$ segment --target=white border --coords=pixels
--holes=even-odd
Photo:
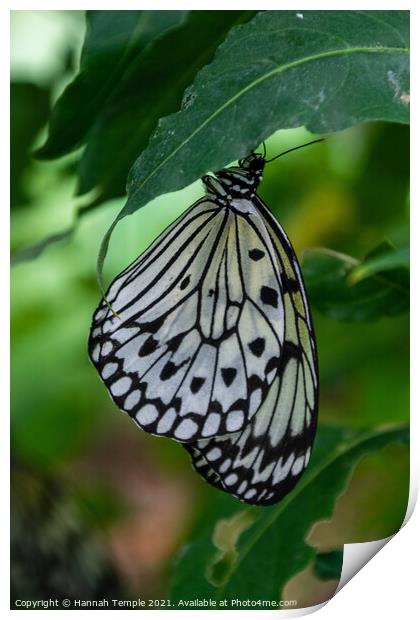
[[[419,527],[419,510],[413,512],[418,490],[418,478],[420,454],[418,437],[419,425],[418,419],[419,403],[417,385],[420,377],[418,321],[412,320],[412,356],[411,375],[413,390],[413,415],[411,419],[411,434],[412,438],[410,503],[405,526],[359,573],[324,606],[317,606],[317,617],[324,620],[353,618],[358,614],[369,615],[386,619],[404,615],[410,618],[417,610]],[[7,140],[2,139],[2,168],[4,172],[2,220],[0,228],[1,268],[2,320],[0,337],[2,361],[1,367],[3,383],[1,393],[3,432],[3,493],[6,494],[9,486],[9,444],[7,440],[9,428],[6,413],[9,409],[8,385],[9,367],[8,291],[10,284],[8,266],[9,229],[6,204],[10,203],[8,191],[9,154]],[[101,2],[67,3],[57,0],[53,3],[10,2],[8,6],[1,9],[1,56],[4,66],[9,58],[9,10],[59,10],[116,9],[115,3]],[[256,3],[245,0],[232,2],[213,0],[210,2],[140,2],[121,2],[118,9],[224,9],[255,9]],[[420,233],[419,216],[418,164],[415,149],[419,143],[418,116],[414,111],[412,115],[412,169],[418,173],[412,175],[412,202],[416,207],[413,211],[411,234],[413,238],[412,248],[413,278],[414,285],[418,284],[419,263],[416,233]],[[412,33],[419,34],[419,21],[415,3],[411,1],[399,5],[395,2],[362,2],[353,0],[351,8],[379,10],[411,9]],[[346,6],[337,6],[337,2],[323,2],[319,4],[303,1],[299,3],[285,1],[281,3],[271,1],[262,3],[258,8],[280,10],[325,10],[350,8]],[[9,582],[10,574],[8,553],[4,551],[1,569],[1,605],[6,614],[21,615],[22,611],[9,611]],[[4,90],[1,100],[3,108],[1,118],[4,125],[3,136],[8,136],[9,100],[8,77],[2,83]],[[312,612],[312,608],[307,610],[283,611],[248,611],[249,617],[262,618],[279,614],[283,617],[301,615]],[[194,617],[210,618],[209,614],[217,614],[217,618],[229,618],[242,617],[243,611],[194,611]],[[3,509],[1,533],[4,538],[2,550],[8,549],[9,517]],[[141,616],[157,618],[171,614],[179,618],[184,617],[184,611],[172,611],[168,612],[145,610]],[[418,287],[413,286],[412,302],[412,316],[418,318],[420,314]],[[412,36],[413,67],[417,66],[418,54],[417,37]],[[417,81],[415,73],[412,77],[413,100],[417,103]],[[102,615],[102,611],[86,611],[89,617]],[[66,612],[49,610],[53,618]],[[114,618],[119,611],[108,612],[106,617]],[[35,615],[44,617],[44,611],[33,611]],[[80,616],[85,611],[67,612]],[[9,74],[8,63],[4,68],[5,76]]]

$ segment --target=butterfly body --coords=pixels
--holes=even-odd
[[[252,199],[262,179],[265,164],[265,160],[263,156],[253,152],[251,155],[240,161],[238,166],[225,169],[215,173],[215,177],[207,175],[202,178],[202,180],[209,193],[220,206],[235,209],[235,202]]]
[[[278,501],[294,486],[307,465],[316,427],[318,384],[316,350],[311,319],[298,263],[287,236],[256,193],[266,161],[262,155],[252,154],[235,166],[202,178],[208,193],[173,224],[135,261],[113,281],[106,296],[117,316],[112,314],[105,302],[101,302],[94,316],[89,345],[90,357],[119,408],[127,412],[144,431],[178,440],[190,452],[195,469],[210,483],[251,504],[269,504]]]

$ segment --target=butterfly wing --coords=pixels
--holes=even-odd
[[[281,275],[282,283],[285,330],[285,337],[281,361],[267,396],[254,417],[238,432],[184,445],[191,454],[194,468],[213,485],[215,480],[227,491],[250,504],[271,504],[279,501],[294,487],[308,463],[316,428],[318,401],[318,373],[316,348],[311,318],[299,266],[293,249],[284,231],[261,200],[257,196],[254,201],[255,209],[249,211],[248,223],[251,228],[260,228],[261,218],[268,235],[275,249]]]
[[[220,477],[209,464],[207,460],[203,457],[199,449],[193,448],[190,444],[184,443],[184,447],[188,446],[188,450],[190,453],[192,458],[193,466],[196,472],[211,485],[221,490],[226,490],[226,488],[223,484]]]
[[[252,418],[265,398],[276,375],[282,354],[284,331],[284,314],[281,277],[275,244],[268,238],[260,217],[255,227],[250,227],[244,215],[219,206],[213,199],[205,198],[194,205],[159,237],[146,251],[113,281],[105,297],[117,315],[115,316],[103,300],[94,315],[89,342],[90,357],[118,407],[130,414],[140,427],[149,432],[187,442],[238,431]]]

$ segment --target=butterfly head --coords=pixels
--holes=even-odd
[[[237,166],[226,168],[216,172],[214,176],[205,175],[202,180],[209,194],[216,200],[219,205],[224,207],[231,206],[233,200],[244,199],[252,199],[262,179],[265,165],[288,153],[303,147],[322,141],[323,137],[300,146],[289,149],[277,155],[271,159],[266,159],[266,150],[264,142],[264,154],[256,153],[252,153],[239,161]]]
[[[264,156],[258,153],[252,153],[244,159],[239,160],[239,167],[244,170],[249,178],[256,180],[258,185],[261,182],[263,174],[264,167],[266,162]]]

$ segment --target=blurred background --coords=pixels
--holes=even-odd
[[[86,346],[92,313],[101,298],[95,278],[95,263],[100,240],[123,202],[123,198],[105,203],[82,217],[72,234],[46,248],[36,259],[18,263],[12,271],[12,453],[12,587],[14,595],[24,598],[64,596],[165,596],[173,558],[220,493],[207,485],[191,470],[187,453],[177,443],[143,434],[112,403],[88,359]],[[331,135],[324,143],[293,153],[267,167],[260,193],[287,231],[300,257],[306,248],[323,246],[360,258],[386,238],[399,246],[408,242],[408,127],[374,122]],[[16,11],[12,13],[11,97],[12,173],[12,251],[18,251],[53,234],[69,230],[83,198],[74,199],[79,152],[52,162],[36,162],[29,153],[45,140],[48,115],[52,104],[76,71],[85,29],[83,11]],[[387,318],[373,323],[337,323],[314,312],[320,363],[321,387],[320,422],[367,428],[408,420],[408,317]],[[344,495],[339,499],[331,522],[317,525],[308,540],[321,551],[332,551],[344,543],[383,538],[397,531],[405,515],[409,472],[407,448],[391,446],[360,462]],[[203,192],[199,181],[181,192],[160,197],[119,224],[113,237],[104,272],[107,282],[140,253],[159,232]],[[287,596],[307,605],[317,603],[335,589],[336,581],[319,581],[308,569],[287,585]],[[277,132],[267,143],[269,156],[311,139],[304,129]]]

